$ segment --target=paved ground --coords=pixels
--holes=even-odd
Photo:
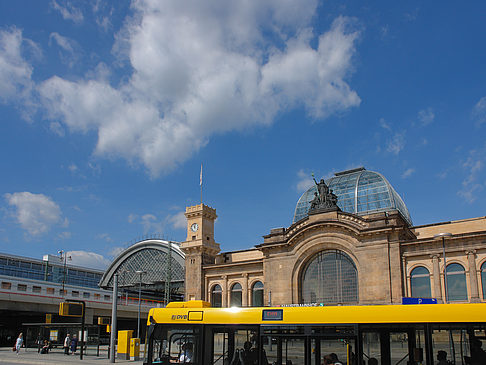
[[[42,355],[37,353],[37,349],[31,348],[26,349],[22,348],[18,356],[11,347],[7,348],[0,348],[0,364],[27,364],[31,365],[38,364],[75,364],[75,363],[87,365],[97,365],[108,364],[111,362],[107,357],[107,349],[101,349],[99,357],[95,356],[94,350],[88,350],[88,356],[83,356],[83,360],[80,360],[79,355],[74,355],[68,356],[64,355],[62,349],[54,349],[48,354],[44,354]],[[128,365],[142,365],[144,361],[133,361],[117,359],[116,358],[115,363],[122,363]],[[89,354],[91,351],[92,355]]]

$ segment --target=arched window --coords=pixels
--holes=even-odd
[[[413,269],[411,273],[411,296],[417,298],[431,298],[430,274],[428,269],[424,267],[420,266]]]
[[[264,304],[264,295],[263,297],[264,290],[264,286],[262,282],[258,281],[253,284],[252,289],[252,306],[255,307],[262,307]]]
[[[486,261],[482,264],[481,269],[481,277],[482,287],[483,299],[485,299],[486,301]]]
[[[463,266],[457,263],[453,263],[448,265],[446,270],[447,274],[447,293],[449,301],[462,301],[467,300],[467,294],[466,279],[465,270]]]
[[[212,288],[211,293],[211,299],[210,299],[212,307],[222,307],[222,289],[220,285],[218,284],[217,284]]]
[[[241,284],[237,283],[236,283],[232,286],[230,296],[230,307],[238,306],[236,307],[238,307],[242,305],[242,288]]]
[[[334,250],[320,252],[311,259],[303,272],[301,284],[301,297],[303,303],[323,303],[327,304],[350,303],[354,303],[358,302],[358,279],[357,270],[351,258],[342,251]]]

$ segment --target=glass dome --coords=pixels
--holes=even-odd
[[[411,217],[407,208],[402,199],[386,179],[384,176],[376,172],[368,171],[363,168],[359,168],[338,173],[333,177],[327,180],[326,183],[338,197],[338,205],[342,211],[362,215],[366,215],[372,213],[388,211],[396,209],[400,212],[408,223],[412,225]],[[294,215],[293,223],[294,223],[307,216],[311,201],[314,197],[316,190],[315,184],[307,190],[300,198],[297,204]]]

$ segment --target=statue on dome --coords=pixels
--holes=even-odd
[[[323,212],[341,210],[337,205],[338,198],[336,194],[333,193],[332,189],[330,190],[326,183],[324,179],[321,179],[319,183],[314,179],[314,174],[312,174],[313,180],[316,186],[316,191],[313,199],[310,203],[309,213],[319,213]]]

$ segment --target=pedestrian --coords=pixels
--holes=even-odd
[[[19,354],[20,349],[23,344],[23,333],[20,333],[16,341],[15,347],[17,355]]]
[[[76,352],[78,341],[76,334],[73,334],[73,337],[71,341],[71,354],[73,354],[73,356]]]
[[[38,352],[39,354],[42,348],[43,344],[43,342],[42,337],[40,332],[39,332],[37,337],[36,342],[38,350]]]
[[[65,355],[69,355],[69,349],[71,342],[70,334],[68,333],[65,338],[63,346]]]

